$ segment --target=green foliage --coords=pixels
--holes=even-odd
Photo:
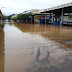
[[[12,19],[16,21],[17,20],[17,16]]]
[[[12,16],[10,15],[6,17],[8,18],[6,19],[10,20]]]
[[[34,14],[19,14],[19,15],[13,18],[13,20],[29,20],[32,19],[28,17],[30,16],[33,16],[34,18]]]
[[[6,20],[6,17],[2,17],[2,20]]]

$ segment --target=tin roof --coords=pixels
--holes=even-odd
[[[53,10],[58,9],[69,7],[71,7],[72,6],[72,2],[68,3],[57,6],[46,9],[43,10],[43,13],[45,11],[49,11]]]

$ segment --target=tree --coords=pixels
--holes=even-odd
[[[7,18],[10,22],[11,16],[11,15],[10,14]]]
[[[30,16],[34,17],[34,14],[20,14],[12,19],[15,21],[18,20],[22,20],[26,22],[26,21],[30,22],[31,20]]]
[[[6,17],[4,16],[3,15],[2,20],[6,20]]]

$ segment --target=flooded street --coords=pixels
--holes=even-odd
[[[19,24],[12,22],[5,22],[2,24],[0,24],[0,72],[72,72],[72,27],[66,26],[61,27],[61,26],[44,25],[36,24]]]

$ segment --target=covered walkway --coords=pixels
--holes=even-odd
[[[70,3],[69,3],[58,6],[46,9],[40,13],[45,14],[45,23],[48,17],[49,19],[49,23],[56,24],[72,24],[72,2]]]

